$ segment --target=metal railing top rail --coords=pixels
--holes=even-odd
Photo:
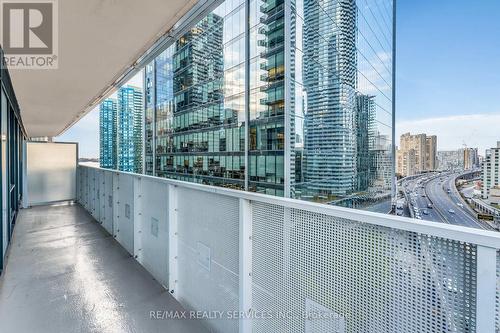
[[[78,167],[83,168],[96,169],[112,173],[128,175],[136,177],[149,179],[180,187],[191,189],[259,202],[278,205],[289,208],[301,209],[312,212],[374,225],[424,234],[435,237],[443,238],[498,249],[500,249],[500,233],[498,232],[422,220],[416,220],[404,217],[348,208],[317,203],[306,201],[232,189],[177,180],[146,175],[116,170],[108,169],[80,164]]]

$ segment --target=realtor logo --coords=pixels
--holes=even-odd
[[[5,59],[9,67],[15,69],[53,69],[57,68],[57,4],[54,0],[47,0],[41,1],[33,0],[29,1],[17,0],[0,0],[1,16],[2,20],[1,29],[2,47],[5,53]]]

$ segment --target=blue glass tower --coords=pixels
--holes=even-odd
[[[118,90],[117,135],[117,164],[119,170],[129,172],[142,173],[142,114],[143,106],[142,89],[132,86],[124,86]]]
[[[100,105],[100,167],[104,168],[117,169],[117,100],[109,98],[103,101]]]

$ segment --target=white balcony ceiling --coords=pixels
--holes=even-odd
[[[66,0],[58,1],[59,21],[59,68],[55,70],[10,70],[15,91],[20,105],[23,122],[30,137],[47,136],[56,136],[93,108],[89,104],[99,98],[106,88],[110,86],[151,47],[158,38],[170,30],[175,23],[196,4],[197,0]]]

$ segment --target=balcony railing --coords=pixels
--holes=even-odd
[[[212,330],[220,332],[493,332],[499,327],[498,281],[500,237],[497,233],[438,223],[415,220],[227,189],[83,166],[78,166],[78,200],[110,234],[154,276],[188,310],[206,311],[213,316],[205,322]]]

